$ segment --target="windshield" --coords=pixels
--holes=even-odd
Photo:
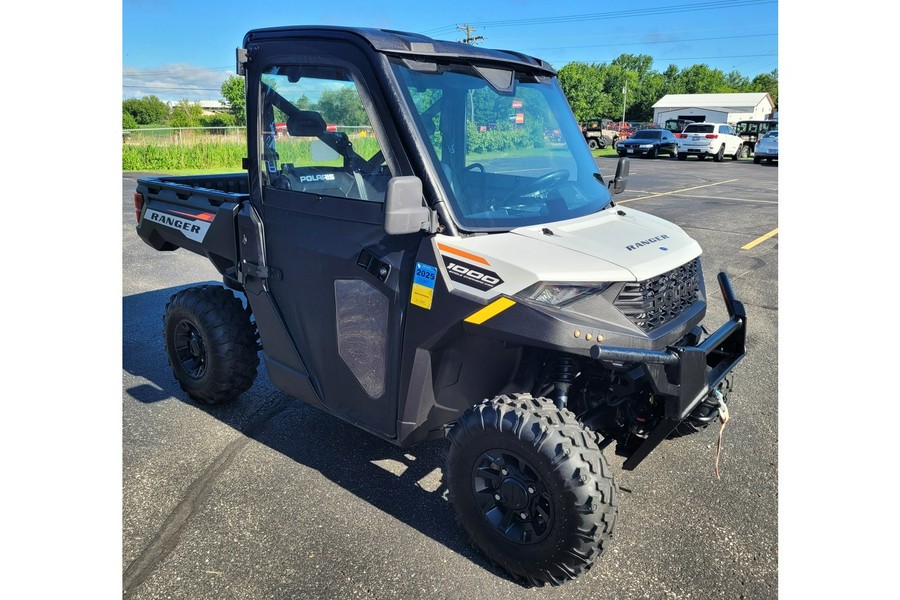
[[[640,130],[631,136],[632,139],[659,139],[661,134],[659,131]]]
[[[612,196],[595,175],[598,169],[567,103],[555,79],[488,67],[412,62],[395,59],[392,65],[399,81],[408,94],[418,129],[438,170],[453,213],[460,227],[470,231],[496,231],[569,219],[593,213],[609,205]]]

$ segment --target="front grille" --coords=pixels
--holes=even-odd
[[[699,257],[673,270],[648,280],[634,283],[627,283],[615,299],[615,306],[636,325],[647,333],[675,319],[699,298],[702,275]]]

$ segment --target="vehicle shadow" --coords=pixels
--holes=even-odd
[[[171,295],[189,286],[180,286],[123,297],[123,344],[124,394],[137,402],[147,404],[174,399],[202,411],[246,436],[313,470],[366,502],[500,577],[513,581],[472,546],[455,520],[455,514],[446,499],[446,489],[441,479],[446,440],[427,442],[410,449],[402,449],[339,419],[279,392],[270,384],[262,362],[254,386],[233,403],[211,406],[196,403],[181,390],[168,367],[162,336],[162,315]]]

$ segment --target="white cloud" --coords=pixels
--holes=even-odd
[[[229,68],[216,69],[183,63],[146,68],[140,68],[125,66],[122,71],[122,99],[135,98],[153,95],[164,101],[178,101],[184,99],[192,101],[222,99],[220,88],[223,82],[235,72]]]

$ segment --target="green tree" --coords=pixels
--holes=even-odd
[[[612,118],[617,121],[622,118],[623,88],[627,83],[625,120],[648,121],[653,118],[653,105],[666,94],[698,94],[748,92],[768,92],[777,106],[778,84],[777,68],[770,73],[758,75],[751,80],[734,70],[725,75],[721,70],[711,68],[706,64],[693,65],[682,70],[671,64],[661,73],[651,70],[652,56],[623,54],[608,64],[568,63],[557,71],[560,85],[577,119],[582,121],[598,117]]]
[[[123,129],[134,129],[138,127],[138,124],[134,118],[130,113],[123,111],[123,126],[122,124]]]
[[[201,126],[202,109],[199,104],[190,102],[184,98],[172,109],[172,116],[170,120],[171,127],[196,127]]]
[[[632,110],[637,112],[637,120],[644,121],[648,121],[652,120],[654,111],[653,106],[658,101],[666,94],[665,89],[665,77],[661,74],[654,72],[648,72],[639,82],[639,89],[632,106]]]
[[[302,110],[315,110],[315,106],[306,94],[303,95],[292,103],[298,108]]]
[[[559,81],[561,87],[577,120],[581,122],[600,117],[612,115],[613,101],[606,92],[608,80],[607,68],[601,65],[576,62],[567,64],[558,71]]]
[[[683,92],[689,94],[714,93],[724,93],[726,86],[724,74],[720,70],[712,69],[707,65],[701,64],[689,67],[681,71],[679,76],[685,91]]]
[[[245,81],[242,76],[232,75],[222,83],[220,90],[225,102],[229,107],[230,112],[234,115],[236,124],[241,126],[246,125],[246,110],[245,87]]]
[[[139,125],[159,124],[163,124],[167,121],[169,114],[169,107],[157,97],[153,95],[138,99],[134,98],[128,99],[123,101],[123,112],[129,113]]]
[[[354,87],[348,85],[332,90],[326,90],[322,92],[317,108],[327,122],[345,126],[357,126],[370,124],[357,92]]]
[[[731,92],[737,93],[753,91],[749,89],[750,83],[750,79],[736,71],[731,71],[726,75],[725,80],[726,84],[730,89]]]
[[[204,115],[200,115],[200,125],[204,127],[230,127],[235,125],[236,121],[234,115],[230,113],[218,113],[220,114]]]
[[[677,66],[670,64],[662,75],[664,80],[664,86],[660,98],[667,94],[680,94],[685,93],[683,85],[679,77],[680,72]]]
[[[778,68],[767,74],[760,74],[753,78],[748,91],[761,92],[768,92],[771,96],[776,107],[778,106]]]
[[[627,71],[635,72],[639,78],[650,72],[650,68],[653,61],[652,57],[648,55],[642,55],[622,54],[611,62],[611,65],[618,66]]]

